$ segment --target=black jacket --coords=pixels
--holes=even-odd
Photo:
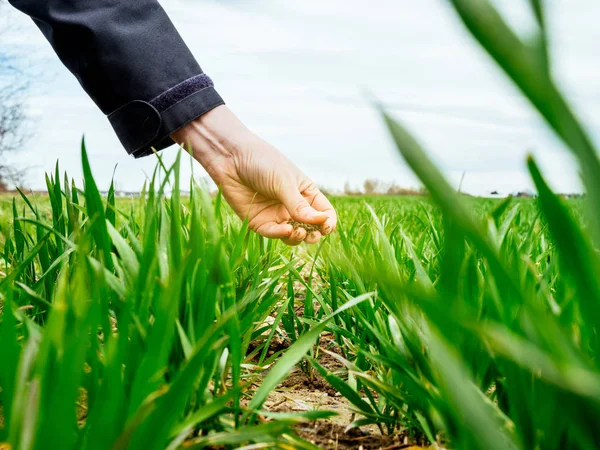
[[[63,63],[76,77],[84,89],[107,116],[117,135],[129,154],[139,157],[152,153],[152,148],[160,150],[173,144],[170,134],[223,102],[209,77],[205,75],[165,12],[156,0],[8,0],[11,4],[31,17],[51,44]]]

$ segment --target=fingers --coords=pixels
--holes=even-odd
[[[286,245],[295,246],[299,245],[301,243],[306,239],[307,235],[307,233],[305,229],[301,227],[297,227],[288,238],[283,238],[282,240]]]
[[[303,242],[310,244],[316,244],[326,235],[330,234],[335,230],[337,222],[337,215],[329,200],[313,184],[301,192],[297,187],[290,187],[282,188],[278,207],[276,203],[268,205],[257,212],[250,224],[250,228],[262,235],[269,238],[280,238],[286,245],[295,246]]]
[[[298,234],[294,235],[294,234],[289,238],[285,238],[281,240],[287,245],[294,246],[298,245],[303,242],[309,244],[317,244],[321,240],[322,236],[321,232],[315,231],[308,233],[302,228],[297,228]]]
[[[285,223],[269,222],[265,222],[258,227],[255,231],[259,234],[265,237],[273,239],[285,239],[289,238],[294,232],[292,225]]]
[[[322,235],[320,232],[313,231],[313,232],[307,234],[306,239],[305,237],[305,242],[309,244],[314,244],[318,243],[321,239]]]
[[[325,195],[318,191],[315,196],[312,202],[312,206],[317,210],[322,212],[327,215],[327,220],[323,223],[321,231],[322,235],[327,235],[334,231],[337,225],[337,215],[335,210],[330,202]]]
[[[256,232],[265,237],[275,239],[280,239],[287,245],[296,246],[304,242],[311,244],[316,244],[322,239],[322,233],[315,231],[309,233],[302,227],[297,227],[295,230],[289,223],[281,224],[274,222],[269,222],[262,225],[255,230]]]
[[[321,234],[318,232],[307,233],[305,229],[301,227],[293,228],[292,225],[286,223],[282,224],[274,222],[266,222],[256,229],[256,232],[265,237],[275,239],[280,239],[287,245],[296,246],[304,242],[311,244],[319,242],[321,238]]]
[[[308,224],[321,225],[327,221],[328,215],[312,207],[299,191],[297,187],[293,185],[285,187],[282,191],[280,200],[285,206],[293,220],[299,222]]]

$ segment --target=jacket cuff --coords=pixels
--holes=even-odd
[[[134,100],[124,105],[107,116],[118,137],[128,153],[136,158],[152,154],[154,149],[161,150],[174,144],[169,135],[176,131],[217,106],[224,104],[223,100],[213,87],[212,81],[206,74],[201,74],[184,81],[164,92],[152,100]]]

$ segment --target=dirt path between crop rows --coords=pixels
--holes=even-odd
[[[296,366],[289,375],[274,391],[270,393],[264,406],[268,410],[276,412],[298,412],[316,410],[337,412],[336,416],[297,426],[295,430],[300,437],[326,450],[365,450],[422,449],[423,447],[412,446],[403,435],[389,436],[383,435],[377,425],[369,425],[358,428],[346,429],[357,418],[349,401],[333,388],[315,372],[309,375]],[[299,281],[294,281],[296,315],[303,316],[305,286]],[[298,269],[305,282],[309,282],[313,259],[302,248],[298,258],[304,262],[303,267]],[[331,372],[343,368],[341,363],[325,353],[319,352],[318,362]],[[271,344],[270,353],[280,350],[290,344],[284,331],[278,327],[276,337]],[[325,332],[321,337],[321,342],[332,351],[339,353],[333,334]],[[318,289],[318,276],[313,273],[312,288]],[[316,314],[321,306],[316,301],[313,308]]]
[[[302,424],[296,427],[297,434],[306,440],[324,449],[339,450],[360,449],[369,450],[415,449],[419,447],[411,447],[403,437],[399,436],[392,437],[381,434],[377,426],[372,425],[346,430],[347,426],[356,418],[351,409],[349,402],[322,380],[316,377],[311,380],[304,372],[297,368],[292,374],[269,395],[265,404],[266,409],[276,412],[298,412],[314,410],[335,411],[338,415],[311,423]]]

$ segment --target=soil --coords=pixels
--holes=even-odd
[[[373,434],[356,428],[346,431],[344,426],[325,421],[320,421],[314,423],[297,426],[296,429],[297,434],[304,439],[326,450],[345,450],[350,449],[373,450],[418,449],[421,447],[416,447],[403,443],[398,437],[394,438],[389,436]]]
[[[317,373],[313,373],[310,377],[301,371],[288,377],[277,389],[288,389],[292,392],[301,391],[317,392],[323,394],[325,394],[330,397],[337,397],[338,392],[334,389]]]
[[[412,446],[404,435],[389,436],[383,434],[377,425],[369,425],[358,428],[347,429],[352,422],[362,417],[354,412],[349,401],[333,388],[314,370],[310,370],[310,375],[296,366],[285,380],[270,393],[264,405],[265,409],[275,412],[297,412],[319,410],[336,412],[337,415],[314,422],[300,424],[295,427],[296,433],[302,438],[326,450],[365,450],[422,449],[423,447]],[[321,349],[318,353],[317,359],[322,366],[333,373],[343,368],[343,364],[322,349],[326,349],[333,353],[341,354],[333,333],[325,332],[320,337]],[[291,343],[285,332],[279,326],[268,349],[269,355],[288,347]],[[304,306],[299,301],[295,308],[295,312],[299,317],[303,316]],[[296,301],[298,301],[303,288],[296,280]],[[269,316],[265,322],[270,326],[275,319]],[[251,342],[250,351],[255,349],[259,342]],[[315,315],[320,306],[316,301],[314,307]],[[309,270],[306,265],[302,271]]]
[[[354,449],[358,450],[381,449],[387,450],[398,449],[419,449],[410,445],[403,435],[392,436],[382,435],[380,430],[375,424],[347,430],[348,425],[359,417],[353,411],[350,403],[317,374],[313,373],[310,377],[304,372],[296,368],[268,397],[264,405],[266,409],[276,412],[297,412],[313,410],[322,410],[333,411],[339,414],[328,419],[296,426],[295,430],[300,437],[324,449],[347,450]]]

